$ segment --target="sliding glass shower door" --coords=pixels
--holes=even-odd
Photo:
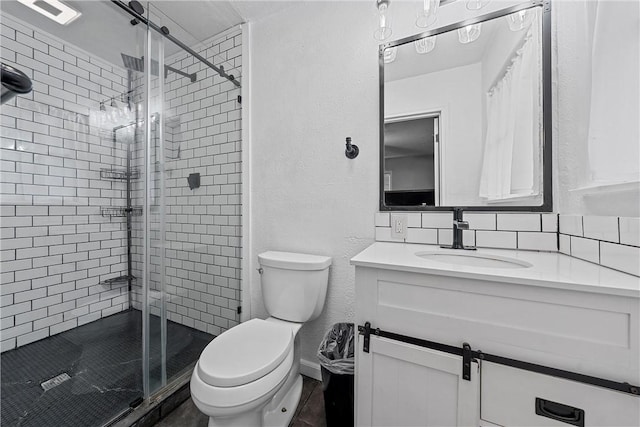
[[[33,81],[33,92],[18,95],[1,106],[0,116],[0,220],[2,253],[0,278],[2,351],[1,425],[99,426],[118,417],[178,379],[184,379],[209,341],[239,321],[241,237],[241,149],[240,130],[241,32],[239,28],[194,37],[166,14],[175,2],[144,3],[143,16],[133,16],[131,7],[138,2],[98,1],[73,3],[82,16],[63,27],[18,2],[1,2],[2,62],[25,73]],[[181,43],[167,39],[167,31]]]
[[[143,358],[146,396],[151,395],[189,371],[206,345],[216,336],[239,322],[241,227],[240,221],[241,167],[239,84],[225,78],[202,59],[220,66],[220,72],[236,73],[234,78],[239,79],[241,72],[239,28],[205,40],[198,40],[152,4],[147,4],[148,31],[144,58],[145,80],[144,128],[145,142],[142,156],[138,160],[144,173],[144,190],[138,193],[144,211],[140,232],[143,286],[139,291],[142,304],[144,337]],[[167,31],[186,46],[187,50],[165,36]]]

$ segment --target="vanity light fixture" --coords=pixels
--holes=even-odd
[[[488,4],[490,0],[468,0],[466,4],[466,8],[470,10],[478,10],[484,7]]]
[[[478,39],[481,33],[481,23],[477,23],[479,24],[474,24],[463,27],[458,29],[458,34],[459,42],[463,44],[470,43]]]
[[[522,30],[530,25],[532,21],[533,13],[526,10],[522,10],[506,16],[505,19],[507,20],[510,30],[514,32]]]
[[[418,54],[425,54],[431,52],[435,48],[436,44],[436,36],[431,36],[414,41],[414,45],[415,49]]]
[[[422,28],[426,28],[434,24],[437,20],[437,15],[441,0],[424,0],[423,7],[418,13],[418,16],[416,22],[416,26]]]
[[[384,50],[383,60],[385,64],[388,64],[392,62],[396,59],[397,53],[397,47],[391,47],[393,48],[388,48]]]
[[[67,25],[79,17],[81,13],[58,0],[19,0],[17,1],[46,17],[62,25]]]
[[[384,41],[391,37],[392,32],[387,13],[388,8],[389,4],[389,0],[377,0],[376,5],[378,13],[378,21],[379,25],[374,34],[374,38],[379,41]]]

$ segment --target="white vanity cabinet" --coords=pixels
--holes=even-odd
[[[640,396],[486,360],[472,362],[470,381],[462,378],[462,356],[413,343],[422,339],[449,348],[461,348],[466,341],[474,351],[620,383],[640,384],[640,279],[558,254],[529,252],[482,250],[483,254],[514,257],[532,267],[509,271],[493,268],[455,266],[427,261],[416,256],[426,246],[377,242],[351,260],[356,267],[356,323],[361,326],[369,321],[372,328],[413,338],[409,342],[371,334],[367,353],[363,349],[365,338],[358,334],[356,341],[356,425],[361,426],[513,426],[517,425],[554,426],[640,426]]]
[[[358,359],[356,420],[358,426],[418,426],[422,425],[439,426],[474,425],[478,420],[480,387],[478,363],[473,363],[472,369],[474,374],[471,381],[464,381],[461,376],[461,357],[397,341],[372,336],[369,353],[362,352],[362,339],[359,343]]]

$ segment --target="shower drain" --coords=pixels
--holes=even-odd
[[[70,379],[72,378],[66,373],[63,373],[46,381],[42,383],[41,382],[41,387],[46,391],[47,391],[57,386]]]

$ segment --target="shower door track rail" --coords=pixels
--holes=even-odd
[[[462,364],[463,380],[471,381],[471,360],[477,360],[490,362],[541,374],[566,379],[633,395],[640,397],[640,387],[624,382],[619,382],[546,366],[486,353],[479,350],[472,350],[468,343],[463,343],[463,348],[390,332],[372,328],[370,322],[366,322],[363,326],[358,325],[358,333],[363,336],[363,343],[362,352],[370,353],[370,339],[371,335],[398,341],[463,357]]]
[[[113,4],[114,4],[141,22],[145,24],[187,52],[195,57],[218,73],[220,76],[225,78],[231,82],[237,87],[241,87],[240,83],[236,80],[234,76],[226,73],[222,67],[218,67],[193,50],[176,38],[170,34],[166,27],[160,27],[148,19],[137,13],[130,7],[122,1],[118,0],[111,0]]]

